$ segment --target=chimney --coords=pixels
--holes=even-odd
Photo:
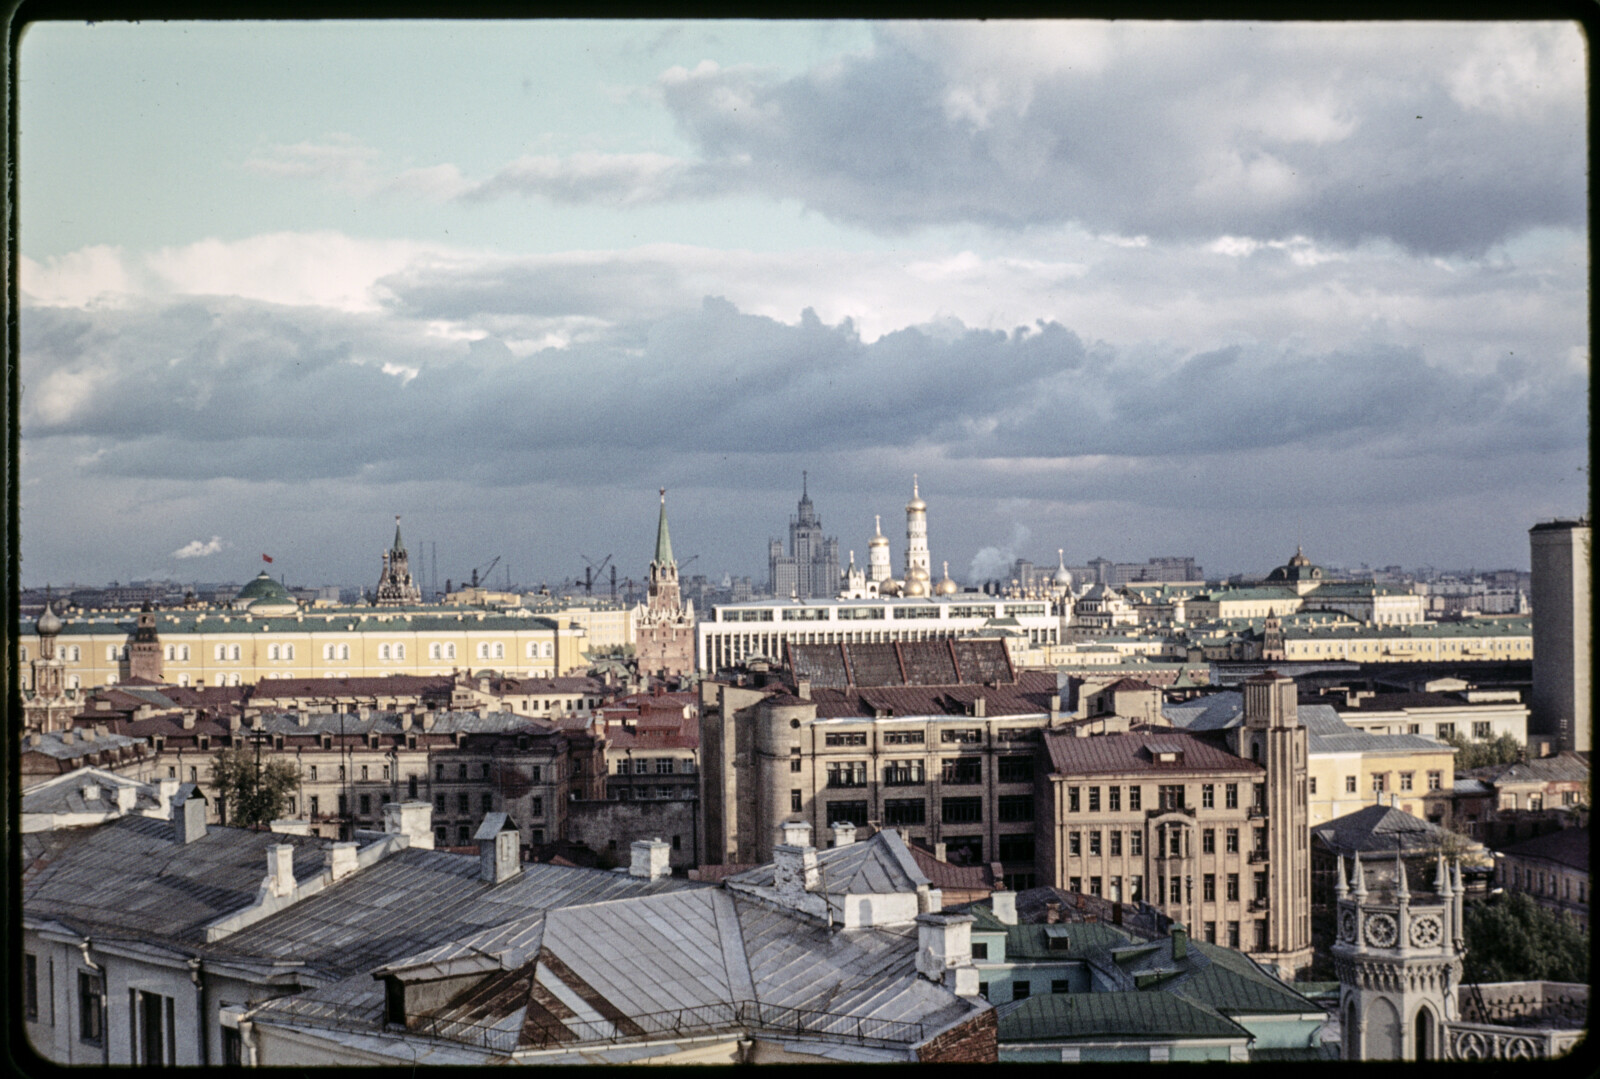
[[[294,847],[288,843],[270,845],[267,850],[267,880],[266,884],[269,894],[276,896],[285,896],[293,893],[295,886],[293,863]]]
[[[185,730],[191,730],[195,728],[196,718],[194,713],[186,711],[183,715],[182,720],[182,728]]]
[[[325,868],[330,874],[330,880],[336,881],[356,872],[359,867],[357,857],[358,845],[356,841],[336,842],[325,853]]]
[[[229,732],[236,732],[240,730],[241,724],[241,720],[238,715],[230,714],[225,721],[226,727]]]
[[[425,731],[430,731],[434,728],[436,720],[436,715],[433,710],[423,711],[422,718],[422,729]]]
[[[918,943],[916,957],[917,974],[937,984],[943,984],[961,996],[975,996],[978,990],[977,969],[972,965],[971,936],[972,916],[963,914],[926,913],[917,915]]]
[[[89,801],[98,802],[100,797],[100,788],[95,782],[84,782],[81,787],[81,793],[84,800]]]
[[[175,797],[173,818],[174,822],[175,842],[183,846],[207,835],[206,814],[206,800],[196,784],[185,784]]]
[[[63,729],[60,734],[60,740],[64,746],[73,744],[75,740],[74,733],[71,729]]]
[[[130,812],[135,808],[138,792],[137,788],[131,785],[119,785],[116,789],[116,801],[118,809],[122,812]]]
[[[936,860],[943,862],[947,861],[947,845],[944,841],[935,842],[933,852]]]
[[[844,847],[854,843],[856,836],[856,826],[850,822],[834,822],[832,826],[835,847]]]
[[[775,888],[781,898],[795,900],[816,889],[820,882],[820,874],[817,861],[817,850],[808,843],[810,828],[802,823],[803,831],[801,843],[784,843],[773,848]],[[792,822],[786,822],[784,829],[785,836],[789,837],[800,831]]]
[[[671,845],[659,838],[649,840],[636,840],[631,843],[631,860],[629,868],[629,876],[653,881],[670,876],[671,872],[669,861]]]
[[[91,726],[87,726],[79,729],[79,733],[84,741],[91,741],[96,739],[96,728]]]
[[[303,710],[295,712],[295,722],[297,727],[304,728],[309,725],[309,712]]]
[[[1050,695],[1049,702],[1049,716],[1052,721],[1056,720],[1060,717],[1061,707],[1061,695],[1058,693]]]
[[[158,809],[164,816],[170,815],[173,801],[180,787],[180,781],[174,777],[159,779],[157,786]]]
[[[1002,890],[991,893],[991,908],[995,918],[1004,924],[1012,926],[1017,925],[1016,896],[1015,891]]]
[[[520,872],[520,834],[504,812],[495,811],[485,814],[483,821],[474,837],[479,846],[480,858],[480,879],[496,884],[509,880]]]
[[[388,834],[399,834],[408,837],[408,847],[433,850],[434,844],[431,817],[433,806],[426,801],[413,800],[399,803],[385,803],[382,807],[384,832]]]
[[[808,679],[797,679],[796,684],[796,695],[800,698],[806,700],[811,699],[811,681]]]
[[[409,712],[400,715],[400,726],[402,731],[411,731],[413,723],[413,714]]]
[[[1058,924],[1061,919],[1062,904],[1057,901],[1051,901],[1046,904],[1046,915],[1045,924]]]
[[[254,731],[259,731],[263,729],[264,723],[264,716],[260,713],[251,717],[250,728]]]
[[[973,700],[973,717],[982,718],[986,717],[986,698],[979,696]]]
[[[806,847],[811,845],[811,836],[812,828],[809,822],[789,820],[779,825],[780,844],[799,847]]]
[[[1170,929],[1172,956],[1174,960],[1182,960],[1187,958],[1188,933],[1185,926],[1180,922],[1173,922]]]

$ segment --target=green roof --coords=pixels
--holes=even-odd
[[[665,502],[665,492],[662,488],[657,540],[654,560],[657,564],[665,566],[673,563],[673,558]]]
[[[284,586],[263,570],[259,575],[243,586],[235,597],[236,601],[241,600],[277,602],[295,602]]]
[[[1111,1037],[1160,1039],[1179,1038],[1250,1038],[1248,1030],[1211,1009],[1167,992],[1118,991],[1114,992],[1039,995],[997,1010],[999,1037],[1002,1042],[1065,1041]]]

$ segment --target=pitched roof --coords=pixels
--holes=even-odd
[[[819,893],[833,897],[849,895],[905,893],[931,884],[897,830],[889,829],[857,842],[817,851],[817,861],[820,872]],[[772,887],[774,882],[774,865],[769,863],[730,877],[734,882],[759,887]]]
[[[1070,732],[1046,731],[1043,736],[1050,758],[1052,773],[1064,775],[1122,774],[1131,772],[1180,775],[1222,773],[1264,773],[1260,764],[1239,757],[1230,751],[1219,737],[1166,728],[1141,728],[1124,733],[1099,734],[1080,738]],[[1162,763],[1156,756],[1157,750],[1177,750],[1182,758],[1177,763]]]
[[[1541,835],[1501,849],[1501,854],[1544,859],[1587,872],[1589,865],[1590,841],[1589,831],[1586,826],[1579,828],[1569,828]]]
[[[1001,1042],[1062,1041],[1101,1039],[1109,1037],[1143,1039],[1250,1038],[1249,1031],[1216,1011],[1170,993],[1131,990],[1107,992],[1039,995],[996,1008]]]
[[[936,640],[892,642],[847,642],[829,645],[785,644],[793,679],[810,681],[814,690],[818,688],[981,685],[1013,682],[1017,679],[1005,643],[996,639],[945,638]]]
[[[932,716],[972,716],[976,699],[983,698],[986,716],[990,719],[1012,715],[1041,715],[1050,712],[1051,697],[1060,694],[1058,678],[1053,671],[1019,671],[1015,681],[996,685],[970,684],[834,688],[812,686],[810,700],[817,706],[817,719],[871,718],[880,713],[897,717]],[[1072,703],[1064,700],[1062,707],[1070,711]]]
[[[1393,854],[1398,849],[1413,851],[1439,850],[1443,844],[1454,841],[1454,833],[1390,805],[1372,804],[1313,828],[1311,836],[1335,853],[1351,854],[1357,851]]]
[[[1565,751],[1554,756],[1493,765],[1473,769],[1466,773],[1472,777],[1490,781],[1497,786],[1510,783],[1583,782],[1590,778],[1590,770],[1587,762],[1573,752]]]

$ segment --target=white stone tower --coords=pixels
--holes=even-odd
[[[1462,888],[1459,865],[1450,868],[1440,854],[1432,893],[1410,894],[1404,862],[1397,850],[1394,881],[1370,890],[1359,854],[1355,855],[1353,884],[1347,882],[1342,855],[1337,866],[1337,939],[1332,949],[1339,981],[1343,1058],[1347,1060],[1431,1060],[1444,1058],[1445,1024],[1458,1020],[1456,996],[1462,973]]]
[[[908,596],[927,596],[931,594],[931,562],[927,540],[927,505],[920,497],[916,475],[914,473],[913,496],[906,506],[907,524],[907,548],[905,558],[904,594]]]
[[[873,582],[878,583],[891,579],[892,575],[889,541],[881,532],[881,516],[875,516],[875,533],[869,542],[869,565],[868,576]]]

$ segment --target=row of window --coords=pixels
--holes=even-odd
[[[1113,857],[1123,855],[1125,834],[1119,830],[1103,831],[1096,829],[1085,832],[1076,830],[1068,832],[1068,855],[1083,856],[1086,841],[1088,856],[1097,856],[1107,853]],[[1166,838],[1166,853],[1177,858],[1193,852],[1186,850],[1188,829],[1174,827],[1162,830]],[[1230,827],[1223,830],[1224,853],[1238,853],[1240,849],[1240,828]],[[1126,849],[1129,856],[1143,856],[1143,835],[1140,830],[1126,832]],[[1216,854],[1216,828],[1200,828],[1202,854]],[[1264,853],[1266,849],[1266,829],[1257,827],[1253,830],[1254,838],[1253,850]],[[1158,833],[1156,854],[1161,854],[1162,838]]]
[[[964,757],[941,760],[941,782],[946,785],[980,785],[983,781],[981,758]],[[868,761],[836,761],[826,765],[827,785],[832,788],[865,787],[868,783]],[[926,782],[925,761],[918,759],[906,760],[891,760],[884,765],[882,782],[887,786],[904,786],[921,785]],[[1032,757],[998,757],[997,778],[1000,783],[1015,783],[1032,781]],[[797,747],[791,752],[791,772],[801,772],[804,761]]]
[[[646,775],[695,774],[695,761],[691,759],[661,758],[621,758],[616,761],[616,775]]]
[[[1415,772],[1398,772],[1398,791],[1409,792],[1415,790]],[[1371,790],[1376,793],[1382,793],[1388,791],[1388,773],[1371,773]],[[1427,791],[1438,791],[1442,789],[1442,770],[1429,770],[1427,774]],[[1358,793],[1358,776],[1348,774],[1344,779],[1344,791],[1348,794]],[[1309,777],[1310,793],[1314,795],[1317,793],[1315,777]]]

